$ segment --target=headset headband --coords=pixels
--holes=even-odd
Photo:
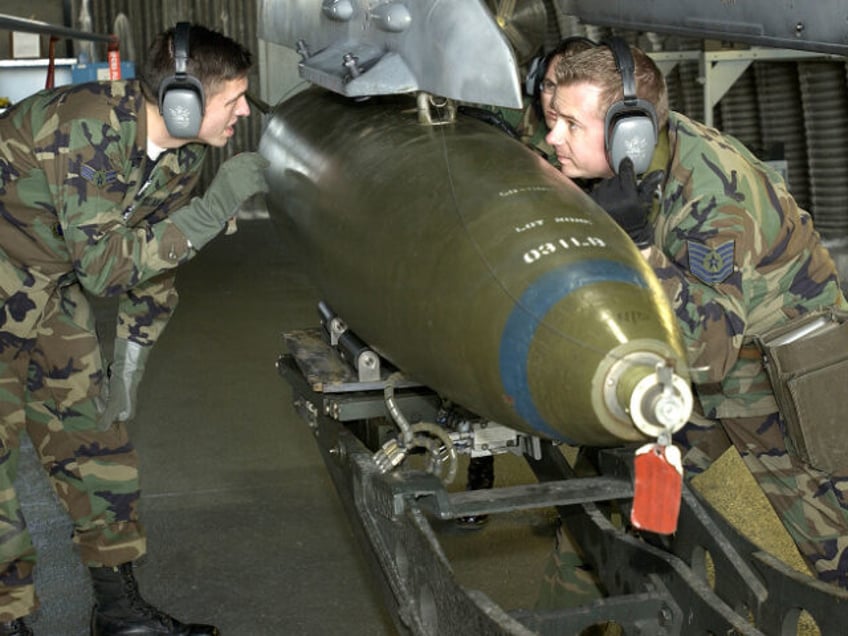
[[[616,67],[622,79],[623,93],[623,100],[629,104],[633,102],[637,99],[635,77],[635,64],[629,46],[621,38],[615,37],[602,41],[612,52]]]
[[[176,24],[173,37],[175,76],[179,79],[184,79],[187,74],[187,66],[189,50],[188,46],[189,42],[190,26],[190,22],[180,22]]]

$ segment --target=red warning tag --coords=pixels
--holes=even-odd
[[[631,513],[631,522],[636,528],[660,534],[671,534],[676,530],[681,501],[682,483],[682,466],[679,448],[674,446],[652,443],[637,449],[634,461],[634,494]]]

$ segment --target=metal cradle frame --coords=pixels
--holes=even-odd
[[[577,634],[587,627],[613,620],[628,634],[794,634],[802,608],[812,616],[824,636],[844,634],[848,593],[797,572],[749,543],[684,485],[678,531],[671,537],[640,535],[613,522],[609,510],[627,511],[632,494],[631,449],[597,451],[597,476],[577,477],[557,447],[542,441],[540,459],[526,458],[540,483],[449,494],[436,476],[420,471],[380,472],[373,460],[373,441],[385,426],[385,406],[380,382],[360,383],[344,374],[344,363],[327,343],[318,345],[313,333],[293,332],[284,335],[288,351],[278,358],[278,371],[291,386],[295,408],[312,429],[324,461],[399,632],[426,636],[475,633],[520,635]],[[503,610],[483,593],[460,586],[432,528],[431,521],[539,507],[556,507],[564,526],[599,575],[609,596],[584,606],[556,611]],[[410,412],[430,412],[439,398],[423,387],[410,386],[398,392],[398,405]]]

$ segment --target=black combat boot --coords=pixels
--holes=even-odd
[[[0,622],[0,636],[34,636],[34,632],[28,627],[22,618],[19,618],[8,622]]]
[[[476,490],[492,488],[494,483],[494,457],[490,455],[470,458],[468,466],[466,490]],[[473,515],[458,518],[456,522],[459,527],[467,529],[476,529],[485,525],[488,520],[488,515]]]
[[[95,601],[91,621],[91,636],[150,636],[163,635],[186,636],[215,636],[219,634],[217,628],[209,625],[191,624],[184,624],[154,607],[141,597],[132,569],[132,563],[126,563],[115,567],[89,568],[94,586]]]

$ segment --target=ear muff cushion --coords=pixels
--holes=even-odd
[[[657,123],[652,109],[646,110],[643,104],[630,105],[622,101],[613,104],[608,111],[605,120],[605,148],[608,161],[613,170],[617,173],[622,160],[627,156],[632,160],[636,174],[643,174],[649,167],[657,141]]]
[[[189,38],[191,25],[187,22],[178,22],[174,30],[173,40],[175,73],[161,82],[159,90],[159,109],[170,135],[179,138],[195,138],[199,133],[205,106],[203,84],[194,76],[187,72],[187,65],[189,57]]]
[[[631,157],[636,174],[643,174],[649,166],[658,137],[658,128],[656,112],[651,102],[636,97],[635,63],[629,46],[622,38],[614,36],[601,42],[610,49],[621,77],[623,94],[623,98],[610,106],[605,117],[605,148],[609,165],[617,175],[622,160],[626,157]]]
[[[173,77],[171,82],[164,82],[160,97],[160,110],[170,135],[179,138],[192,138],[198,135],[202,121],[204,108],[201,88],[190,81],[194,78],[177,79]]]

